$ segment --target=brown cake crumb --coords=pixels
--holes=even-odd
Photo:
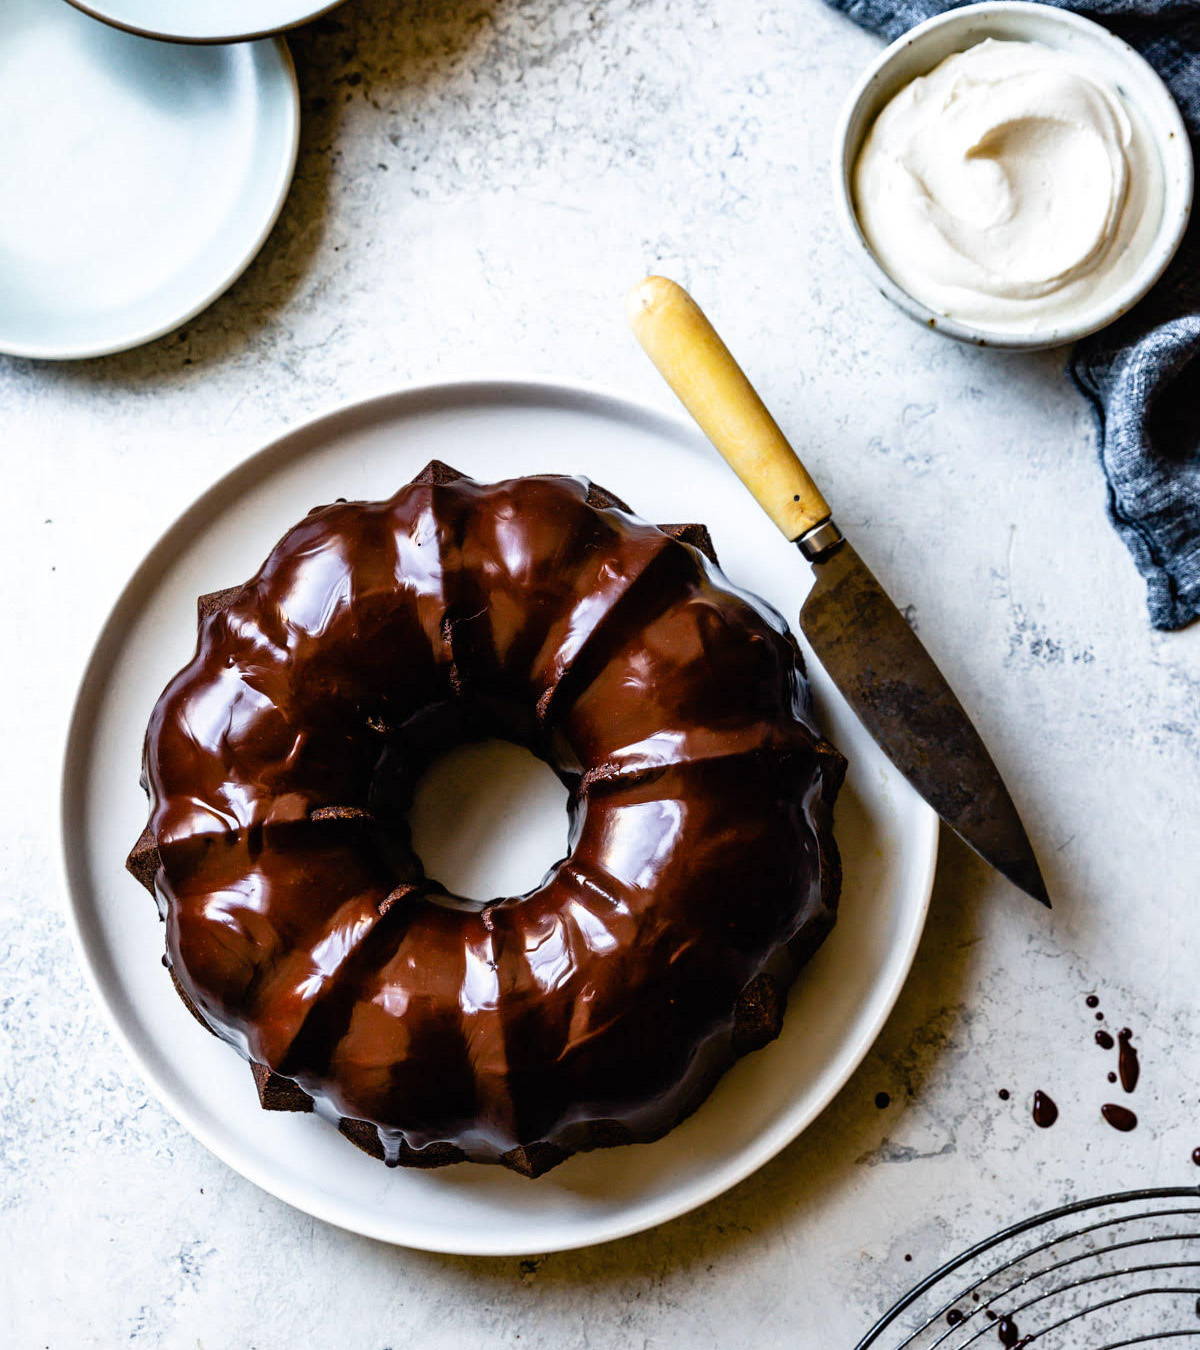
[[[201,623],[208,618],[229,608],[245,588],[243,584],[200,596],[197,600],[197,609],[198,619]]]
[[[687,523],[685,524],[661,524],[657,528],[670,537],[690,545],[698,550],[715,565],[719,565],[714,543],[707,527],[700,523]]]
[[[286,1112],[311,1112],[313,1108],[313,1099],[293,1081],[274,1072],[267,1066],[252,1062],[250,1066],[262,1109],[269,1111]]]
[[[125,869],[152,895],[156,895],[155,878],[160,865],[160,856],[155,839],[148,826],[142,832],[126,860]]]

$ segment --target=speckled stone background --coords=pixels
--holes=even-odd
[[[1200,1036],[1196,1016],[1200,830],[1200,632],[1152,634],[1134,568],[1107,524],[1088,413],[1062,377],[1063,353],[1016,357],[962,348],[913,326],[870,289],[843,248],[830,205],[828,151],[839,101],[877,45],[813,0],[357,0],[293,41],[307,114],[297,182],[275,237],[235,289],[183,332],[127,356],[60,368],[0,359],[4,488],[0,944],[0,1340],[15,1347],[345,1348],[583,1347],[849,1347],[891,1297],[955,1248],[1034,1208],[1125,1185],[1200,1183]],[[486,370],[590,379],[658,398],[654,376],[623,330],[622,292],[650,268],[678,275],[712,310],[880,572],[974,711],[1025,812],[1059,903],[1049,917],[986,872],[955,840],[945,840],[931,922],[907,990],[874,1051],[831,1108],[799,1141],[733,1193],[658,1231],[592,1251],[517,1260],[451,1259],[391,1249],[326,1227],[265,1196],[213,1158],[156,1105],[109,1035],[81,979],[62,917],[54,832],[58,740],[89,642],[122,582],[165,523],[217,474],[285,427],[333,404],[401,382]],[[1084,995],[1098,992],[1111,1024],[1133,1027],[1144,1065],[1135,1134],[1114,1133],[1097,1112],[1112,1094]],[[1061,1105],[1058,1125],[1035,1129],[1028,1099],[1042,1087]]]

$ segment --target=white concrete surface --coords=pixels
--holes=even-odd
[[[813,0],[612,0],[592,6],[548,0],[358,0],[294,41],[308,116],[298,181],[278,231],[242,283],[184,332],[127,356],[61,368],[0,359],[4,493],[0,932],[0,1312],[13,1347],[391,1348],[848,1347],[893,1295],[963,1243],[1035,1208],[1121,1186],[1200,1183],[1195,957],[1200,743],[1200,629],[1171,636],[1150,632],[1134,567],[1107,523],[1089,413],[1061,376],[1063,355],[1005,356],[956,346],[911,324],[868,288],[837,237],[827,184],[827,148],[839,100],[877,44]],[[336,402],[399,382],[494,369],[593,379],[656,398],[655,376],[623,331],[621,295],[649,268],[676,274],[707,304],[825,484],[840,513],[972,707],[1032,826],[1058,905],[1048,917],[947,840],[930,927],[907,992],[869,1060],[814,1129],[734,1193],[663,1229],[597,1250],[524,1261],[439,1258],[375,1245],[292,1212],[222,1167],[150,1100],[83,988],[62,917],[53,823],[58,741],[85,652],[118,587],[166,522],[216,475],[279,430]],[[1112,1093],[1083,996],[1097,991],[1111,1023],[1133,1027],[1144,1063],[1135,1134],[1116,1134],[1097,1115]],[[1054,1129],[1034,1129],[1027,1100],[1040,1087],[1061,1105]]]

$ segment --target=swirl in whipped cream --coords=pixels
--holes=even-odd
[[[1134,110],[1100,72],[1077,56],[1036,42],[988,40],[944,60],[930,73],[909,83],[883,108],[863,144],[854,172],[855,209],[863,232],[884,269],[910,295],[938,313],[984,329],[1051,336],[1105,307],[1136,273],[1156,234],[1162,212],[1163,176],[1158,156]]]

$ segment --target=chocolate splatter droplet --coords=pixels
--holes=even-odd
[[[890,1104],[891,1099],[888,1093],[884,1092],[878,1092],[874,1099],[876,1107],[881,1110],[887,1108]]]
[[[957,1309],[950,1309],[946,1315],[946,1321],[951,1326],[955,1326],[961,1324],[965,1319],[965,1315]]]
[[[1192,1152],[1192,1160],[1195,1165],[1200,1166],[1200,1146]],[[1200,1303],[1198,1303],[1198,1308],[1200,1308]]]
[[[1103,1012],[1097,1012],[1095,1015],[1095,1020],[1099,1022],[1105,1021]]]
[[[1011,1093],[1006,1089],[1000,1089],[998,1092],[998,1097],[1003,1101],[1009,1101]]]
[[[1111,1084],[1115,1084],[1117,1081],[1117,1073],[1110,1071],[1107,1075],[1107,1081]]]
[[[1129,1132],[1137,1127],[1138,1119],[1135,1113],[1121,1105],[1108,1103],[1101,1106],[1101,1114],[1109,1125],[1122,1132]]]
[[[1009,1316],[1002,1316],[997,1323],[997,1332],[1002,1345],[1006,1347],[1015,1347],[1020,1339],[1020,1333],[1015,1323]]]
[[[1120,1044],[1118,1065],[1120,1081],[1125,1092],[1132,1093],[1136,1087],[1140,1074],[1140,1065],[1137,1051],[1131,1044],[1132,1033],[1128,1027],[1120,1031],[1118,1039]]]
[[[1041,1128],[1049,1128],[1057,1121],[1059,1113],[1057,1105],[1047,1094],[1039,1090],[1035,1092],[1032,1113],[1035,1124]]]
[[[1107,1030],[1100,1029],[1095,1032],[1095,1043],[1105,1050],[1110,1050],[1114,1047],[1115,1042],[1112,1036]]]
[[[1099,1006],[1099,997],[1093,994],[1088,996],[1085,1001],[1087,1007],[1094,1009]]]

